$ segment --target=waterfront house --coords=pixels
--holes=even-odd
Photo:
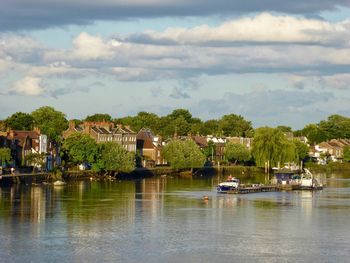
[[[331,140],[326,142],[322,142],[310,148],[310,152],[309,153],[310,157],[316,159],[318,163],[324,163],[324,159],[326,155],[328,159],[332,161],[340,161],[341,163],[343,156],[343,151],[346,146],[350,147],[350,140],[348,139],[333,139]]]
[[[36,128],[32,131],[9,130],[6,132],[1,132],[0,134],[1,140],[0,138],[1,147],[5,147],[10,148],[13,160],[12,166],[21,166],[26,165],[26,156],[30,153],[48,153],[49,147],[47,136],[43,134],[41,134],[40,129]]]
[[[136,133],[131,130],[129,126],[123,126],[119,124],[115,127],[114,122],[108,122],[104,121],[100,122],[84,122],[79,125],[75,125],[75,121],[70,121],[69,126],[67,130],[63,132],[63,137],[66,139],[71,135],[75,133],[81,133],[89,135],[92,138],[98,143],[111,142],[115,142],[121,145],[125,149],[130,152],[136,153]]]
[[[146,128],[142,128],[138,133],[136,137],[137,139],[137,152],[142,159],[142,166],[145,167],[153,167],[156,165],[163,165],[167,164],[166,160],[163,158],[162,151],[164,144],[161,137],[153,135],[152,131],[151,130]]]

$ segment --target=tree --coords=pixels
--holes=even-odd
[[[301,132],[302,135],[307,137],[310,144],[314,144],[313,145],[321,142],[327,140],[327,135],[315,124],[309,124],[304,127]]]
[[[349,146],[345,146],[343,150],[343,160],[347,162],[350,162],[350,148]]]
[[[63,143],[62,148],[62,154],[66,155],[67,160],[65,161],[71,162],[75,164],[81,164],[86,162],[91,164],[95,162],[98,154],[98,148],[97,144],[94,139],[93,139],[88,135],[80,133],[74,133],[67,138]]]
[[[269,161],[271,166],[277,166],[279,163],[282,164],[286,162],[294,161],[296,159],[295,152],[295,146],[293,142],[287,139],[287,137],[278,129],[267,127],[263,127],[261,128],[257,128],[255,132],[252,150],[252,154],[258,167],[264,167],[265,162]]]
[[[5,162],[5,164],[10,162],[12,159],[11,153],[11,149],[9,148],[0,148],[0,155],[1,167]]]
[[[248,137],[252,135],[253,134],[253,130],[252,125],[250,121],[246,121],[241,115],[229,114],[230,115],[225,115],[221,118],[220,123],[220,127],[223,132],[224,136],[237,136]]]
[[[17,112],[13,114],[5,120],[5,123],[8,128],[15,130],[31,130],[33,129],[34,121],[33,117],[30,114],[21,112]]]
[[[34,172],[36,167],[43,167],[45,163],[46,157],[45,153],[34,153],[32,152],[28,154],[27,155],[25,159],[26,160],[28,164],[33,165],[33,174]]]
[[[92,165],[95,170],[104,170],[107,172],[120,171],[125,172],[129,172],[135,168],[135,154],[131,153],[126,150],[120,145],[114,142],[107,142],[100,145],[99,149],[100,153],[97,159],[95,164]]]
[[[90,116],[87,116],[85,119],[85,121],[94,122],[101,122],[103,121],[110,122],[112,121],[112,117],[108,114],[105,114],[97,113]]]
[[[65,114],[59,111],[57,111],[53,108],[48,106],[44,106],[32,112],[31,115],[32,116],[34,120],[34,124],[40,129],[42,133],[47,135],[49,139],[51,139],[55,141],[59,141],[61,136],[62,132],[68,128],[68,122],[66,118],[65,119]]]
[[[350,118],[344,116],[338,115],[332,115],[327,118],[327,120],[321,121],[318,125],[319,129],[325,134],[326,140],[328,140],[338,138],[350,138]]]
[[[250,160],[251,159],[251,155],[249,149],[245,146],[241,144],[233,143],[227,143],[225,147],[225,157],[228,161],[233,162],[236,164],[238,162],[245,162]]]
[[[214,156],[216,156],[216,147],[213,141],[210,140],[208,143],[208,146],[203,149],[203,152],[208,160],[209,157],[213,162]]]
[[[285,133],[292,132],[293,132],[291,127],[282,125],[278,125],[280,126],[275,127]]]
[[[164,157],[170,164],[171,167],[175,169],[191,169],[199,167],[202,167],[205,161],[206,157],[194,141],[190,140],[183,141],[179,140],[174,140],[165,146],[163,151]]]
[[[305,161],[305,160],[309,155],[309,147],[304,143],[299,140],[296,139],[292,142],[294,142],[296,151],[296,155],[297,161]]]

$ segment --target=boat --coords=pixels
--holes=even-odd
[[[226,192],[235,190],[239,188],[240,183],[239,179],[238,179],[234,177],[229,176],[226,180],[226,181],[219,183],[219,185],[217,185],[217,191],[220,193],[226,193]]]
[[[321,190],[323,189],[323,185],[318,182],[317,180],[313,175],[308,169],[304,168],[304,170],[302,174],[301,173],[300,183],[298,187],[299,190]]]
[[[54,182],[53,185],[56,186],[62,186],[66,184],[65,182],[58,180]]]

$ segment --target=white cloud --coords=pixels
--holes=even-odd
[[[21,79],[14,83],[10,91],[10,93],[12,93],[20,95],[35,96],[39,96],[44,94],[45,90],[41,82],[41,79],[36,77],[27,76],[22,79]]]
[[[335,44],[339,45],[338,40],[348,43],[350,39],[350,19],[339,23],[332,23],[325,21],[313,19],[301,18],[285,15],[276,16],[268,13],[263,13],[252,18],[248,17],[243,18],[226,22],[219,26],[213,27],[206,25],[197,26],[189,29],[183,28],[169,28],[162,32],[149,31],[142,34],[129,36],[129,40],[144,41],[158,43],[169,43],[187,45],[216,45],[237,42],[283,43],[318,44],[322,45]]]
[[[107,44],[102,38],[95,36],[90,35],[84,32],[82,32],[73,40],[74,48],[72,54],[74,56],[79,59],[85,60],[104,59],[108,59],[113,53],[110,49],[110,45]]]

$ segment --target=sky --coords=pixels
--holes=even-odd
[[[254,127],[285,125],[299,129],[310,123],[316,123],[332,114],[350,115],[350,0],[296,0],[292,1],[270,0],[195,0],[102,0],[98,1],[78,0],[49,1],[45,0],[2,0],[0,12],[0,119],[4,119],[15,112],[30,112],[42,106],[49,105],[67,114],[67,118],[84,118],[95,113],[107,113],[116,118],[133,115],[140,111],[152,112],[162,116],[177,108],[187,108],[194,116],[205,120],[219,118],[226,114],[239,114],[252,122]]]

